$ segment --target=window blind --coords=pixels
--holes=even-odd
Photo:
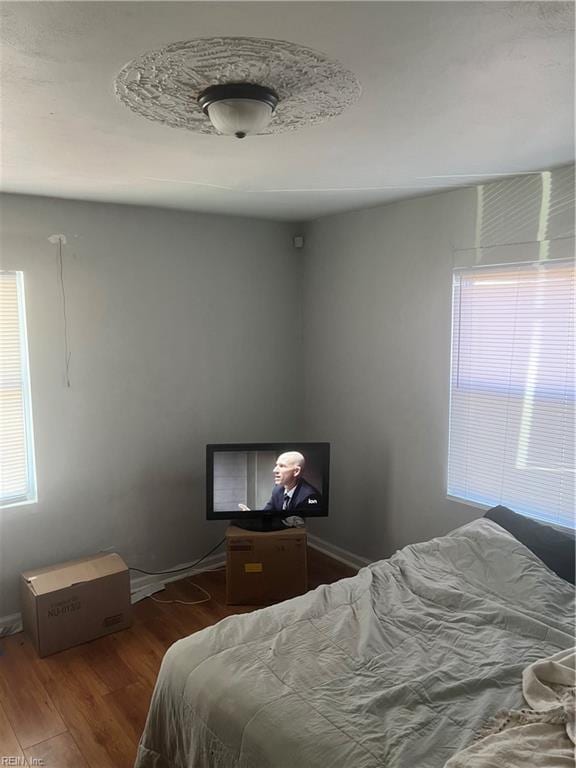
[[[23,276],[22,272],[0,271],[0,507],[36,500],[36,491],[32,437],[32,426],[25,317]]]
[[[454,273],[448,478],[448,495],[487,506],[502,504],[520,513],[555,524],[574,528],[574,339],[575,270],[572,260],[457,269]]]
[[[246,503],[248,491],[248,456],[246,452],[216,452],[214,459],[214,511],[238,510],[238,503]]]

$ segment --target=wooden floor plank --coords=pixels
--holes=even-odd
[[[74,681],[79,690],[84,691],[87,696],[102,696],[109,693],[111,689],[103,678],[104,674],[100,675],[87,660],[94,648],[96,652],[95,661],[101,660],[99,639],[92,643],[81,645],[45,658],[41,664],[35,662],[36,672],[38,676],[46,680],[45,685],[50,692],[55,681],[66,679]],[[103,667],[103,672],[107,672],[107,667]]]
[[[88,768],[88,765],[76,743],[70,733],[68,732],[52,738],[26,750],[26,755],[30,765],[37,765],[46,768]]]
[[[110,636],[113,640],[116,652],[122,660],[140,680],[153,688],[165,649],[161,643],[148,630],[145,625],[141,624]]]
[[[122,688],[138,682],[139,677],[122,659],[117,652],[116,646],[111,636],[106,636],[86,645],[82,646],[82,656],[85,661],[102,682],[106,689],[102,695]]]
[[[0,765],[4,765],[15,764],[19,761],[25,761],[24,753],[2,706],[0,704]],[[19,762],[18,765],[27,766],[26,762]]]
[[[133,741],[125,732],[106,703],[104,698],[106,689],[99,685],[94,685],[93,672],[86,664],[82,665],[79,659],[78,663],[45,665],[51,678],[50,692],[55,703],[76,743],[80,745],[86,761],[91,768],[132,768],[133,759]]]
[[[66,731],[66,726],[36,671],[22,651],[22,635],[16,635],[3,640],[3,652],[0,656],[0,702],[23,749],[31,746]]]
[[[357,574],[357,569],[351,567],[342,563],[319,551],[309,549],[308,565],[309,575],[309,589],[313,589],[322,584],[331,583],[337,580],[353,576]]]
[[[138,742],[143,731],[148,711],[152,693],[152,689],[144,683],[136,683],[112,692],[104,697],[107,704],[116,714],[119,721],[130,731],[134,743]]]
[[[148,598],[134,606],[134,625],[130,628],[41,660],[29,641],[20,634],[0,641],[0,758],[4,749],[14,750],[14,757],[43,760],[47,768],[132,768],[154,686],[164,653],[173,642],[211,625],[225,617],[254,610],[257,606],[226,606],[225,601],[225,571],[217,571],[172,583],[155,597],[162,600],[179,600],[190,602],[203,597],[195,585],[200,585],[210,593],[212,600],[200,605],[161,604]],[[353,570],[314,550],[309,557],[310,588],[354,574]]]

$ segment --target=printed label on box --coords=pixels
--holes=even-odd
[[[80,610],[81,606],[81,601],[76,595],[65,600],[62,600],[51,604],[46,615],[50,618],[55,618],[65,614]]]
[[[244,565],[244,569],[246,573],[259,573],[263,571],[263,564],[261,563],[247,563]]]

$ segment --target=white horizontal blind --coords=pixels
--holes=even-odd
[[[238,510],[238,503],[246,504],[247,496],[247,488],[248,456],[246,452],[225,451],[214,453],[214,482],[213,495],[214,511],[223,511]]]
[[[559,260],[547,262],[458,269],[454,272],[448,492],[451,496],[489,506],[503,504],[517,512],[549,522],[574,528],[574,338],[575,270],[573,261]]]
[[[32,428],[26,335],[23,276],[21,272],[1,271],[0,276],[0,506],[7,506],[34,500],[36,496],[35,477],[32,438]]]

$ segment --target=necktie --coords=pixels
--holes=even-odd
[[[285,492],[283,501],[283,505],[282,509],[286,511],[289,507],[290,501],[290,496],[286,493]]]

